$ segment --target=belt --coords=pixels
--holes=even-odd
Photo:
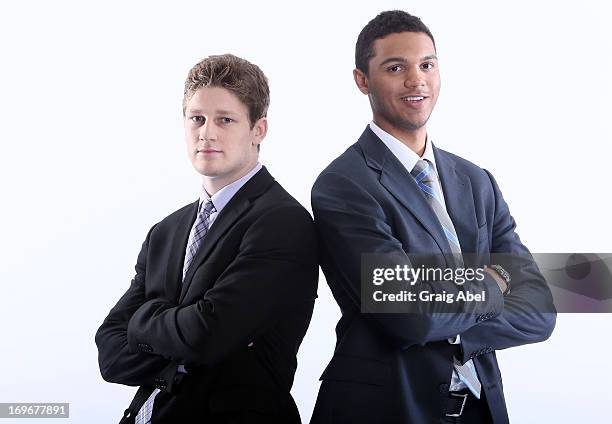
[[[478,400],[467,390],[465,391],[453,392],[449,392],[449,396],[445,399],[444,406],[445,416],[453,418],[460,417],[463,413],[467,404]]]

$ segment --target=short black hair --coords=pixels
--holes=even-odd
[[[383,11],[373,19],[363,28],[358,37],[355,50],[355,62],[356,68],[368,75],[368,62],[374,55],[373,47],[374,41],[393,33],[410,32],[424,33],[432,40],[435,50],[435,43],[434,38],[428,27],[417,17],[400,10]]]

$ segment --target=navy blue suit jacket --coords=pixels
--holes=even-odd
[[[457,156],[434,147],[435,158],[447,208],[464,253],[477,253],[480,266],[488,264],[491,253],[509,253],[520,256],[525,261],[513,274],[512,292],[505,297],[489,274],[475,288],[486,292],[487,301],[478,303],[467,314],[415,314],[361,313],[360,266],[362,253],[381,253],[407,256],[414,253],[449,255],[450,247],[435,214],[408,171],[368,126],[357,142],[335,160],[320,174],[312,189],[312,205],[320,243],[321,267],[343,314],[336,328],[337,342],[333,357],[321,377],[322,382],[311,423],[435,423],[443,416],[443,400],[448,394],[454,356],[464,363],[470,359],[474,361],[494,423],[509,422],[495,350],[542,341],[550,336],[556,319],[550,292],[532,257],[515,232],[515,223],[493,177],[485,170]],[[437,282],[436,291],[458,292],[459,286],[451,282]],[[451,345],[446,339],[461,334],[461,345]]]

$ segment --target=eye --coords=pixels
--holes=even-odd
[[[403,69],[402,65],[394,65],[386,69],[390,72],[395,73],[399,72]]]
[[[205,120],[206,119],[202,116],[193,116],[189,118],[192,122],[197,123],[203,123]]]
[[[223,117],[220,119],[223,124],[229,124],[233,122],[236,122],[231,118],[227,117]]]
[[[421,66],[423,69],[428,70],[433,69],[435,65],[434,64],[433,62],[426,62],[421,65]]]

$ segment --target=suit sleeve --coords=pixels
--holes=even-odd
[[[322,267],[332,288],[338,287],[334,295],[347,298],[352,307],[359,311],[361,307],[361,258],[364,253],[383,254],[393,258],[395,264],[413,266],[400,241],[396,238],[380,204],[372,195],[345,176],[334,173],[323,173],[313,187],[312,200],[315,222],[321,243]],[[475,315],[500,313],[503,303],[502,294],[492,277],[487,274],[482,281],[475,281],[471,287],[474,291],[486,292],[487,302],[466,302],[457,313],[440,313],[438,302],[416,302],[409,313],[367,313],[363,315],[381,332],[402,348],[450,338],[467,330],[476,324]],[[440,294],[444,291],[456,295],[462,289],[452,281],[425,281],[417,286],[404,285],[403,289],[417,293],[422,290]]]
[[[556,313],[550,289],[528,250],[522,243],[515,230],[516,224],[493,176],[487,171],[490,179],[495,200],[495,209],[491,244],[492,262],[496,261],[495,254],[499,254],[500,261],[508,261],[501,265],[511,272],[511,291],[504,299],[504,305],[501,314],[483,321],[478,325],[461,334],[461,343],[463,351],[463,363],[474,356],[491,351],[545,340],[551,335],[556,321]]]
[[[135,268],[136,274],[128,289],[111,310],[96,333],[95,339],[98,349],[98,358],[101,374],[105,381],[133,386],[146,385],[152,385],[155,379],[170,362],[162,357],[138,351],[130,351],[127,340],[127,329],[129,320],[136,310],[146,301],[145,294],[145,280],[146,262],[149,240],[153,227],[149,232],[139,254]]]
[[[312,219],[304,208],[291,206],[279,208],[266,213],[255,221],[245,233],[238,254],[211,288],[194,304],[175,306],[163,300],[156,299],[146,302],[133,314],[128,326],[128,342],[132,350],[140,343],[151,345],[155,354],[190,365],[211,365],[223,359],[230,353],[240,347],[246,345],[283,318],[285,312],[298,305],[313,305],[316,294],[318,271],[316,244]]]

